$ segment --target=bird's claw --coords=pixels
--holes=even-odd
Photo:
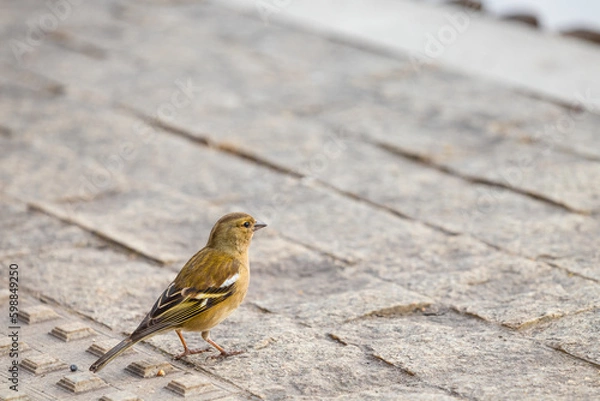
[[[196,354],[207,352],[211,350],[211,348],[206,348],[204,349],[186,349],[184,352],[173,357],[173,359],[178,360],[186,356]]]
[[[231,356],[238,355],[244,353],[244,351],[240,350],[235,350],[233,351],[228,351],[219,353],[221,354],[211,356],[208,358],[213,359],[223,359]]]

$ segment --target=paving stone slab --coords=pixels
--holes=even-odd
[[[308,325],[324,327],[335,326],[341,323],[374,315],[381,316],[408,313],[427,307],[433,303],[432,299],[407,290],[395,284],[383,281],[373,280],[369,275],[356,280],[359,284],[349,285],[348,281],[341,284],[347,289],[343,292],[331,294],[324,293],[315,298],[305,296],[293,303],[278,302],[274,300],[258,301],[258,305],[268,310],[287,314]]]
[[[460,397],[495,400],[510,398],[531,399],[550,398],[555,399],[592,398],[598,393],[600,385],[597,367],[542,346],[535,342],[468,317],[450,314],[438,316],[423,316],[417,315],[392,319],[376,318],[360,324],[350,324],[334,332],[350,347],[368,347],[374,355],[434,385],[448,390]]]
[[[68,209],[60,205],[47,205],[54,212],[67,217],[71,211],[75,210],[73,217],[87,227],[93,227],[103,234],[120,242],[133,249],[167,263],[182,260],[186,260],[203,247],[217,215],[221,216],[216,206],[199,199],[195,200],[177,195],[165,188],[151,190],[138,190],[132,189],[90,202],[71,202]],[[198,236],[201,231],[204,241],[198,242],[194,245],[189,239]],[[113,210],[107,217],[106,210]]]
[[[589,212],[596,210],[598,205],[596,186],[589,184],[594,181],[598,171],[597,162],[558,150],[557,144],[566,134],[558,132],[549,133],[542,143],[532,143],[499,135],[489,135],[479,127],[462,126],[456,121],[435,125],[429,122],[407,121],[399,111],[376,105],[371,107],[356,107],[340,111],[333,111],[323,116],[326,121],[352,133],[361,134],[374,140],[395,147],[404,153],[414,155],[467,176],[475,178],[480,178],[535,194],[580,211]]]
[[[360,288],[373,279],[367,280],[352,276],[346,272],[346,265],[332,257],[320,254],[295,243],[281,238],[273,234],[267,235],[266,229],[261,237],[253,241],[251,255],[252,280],[248,295],[248,301],[268,310],[280,311],[282,308],[302,302],[308,302],[321,297],[325,294],[337,294]]]
[[[572,119],[564,118],[555,122],[555,126],[557,130],[561,129],[567,132],[565,141],[561,142],[560,146],[572,148],[579,153],[587,156],[596,160],[600,160],[600,146],[598,136],[598,127],[600,124],[600,116],[597,114],[586,112],[574,116]]]
[[[390,260],[376,265],[361,266],[361,271],[371,271],[379,277],[401,285],[408,289],[487,320],[514,328],[524,328],[541,322],[592,308],[598,303],[598,284],[593,281],[572,275],[543,263],[532,261],[528,259],[508,256],[472,239],[461,236],[455,236],[438,243],[430,242],[422,249],[415,247],[413,255],[400,260]]]
[[[340,259],[353,263],[368,259],[374,262],[384,259],[388,253],[408,251],[416,243],[434,241],[440,234],[420,223],[401,219],[387,212],[375,209],[366,205],[330,191],[318,185],[314,185],[309,181],[305,181],[288,192],[281,192],[281,212],[277,216],[275,228],[287,237],[299,242],[324,251],[333,255]],[[319,219],[319,215],[328,217]],[[387,234],[382,236],[383,231]]]
[[[14,66],[0,65],[1,76],[0,83],[0,114],[1,124],[4,129],[3,139],[8,138],[20,137],[23,131],[34,121],[39,121],[48,116],[45,110],[37,109],[42,104],[48,106],[61,95],[61,85],[45,77]]]
[[[551,347],[565,352],[588,361],[600,366],[600,354],[598,325],[600,321],[600,310],[594,309],[589,311],[555,320],[550,321],[541,325],[529,329],[524,333],[542,341]]]
[[[571,113],[569,109],[523,94],[492,81],[480,78],[474,81],[472,76],[455,72],[434,65],[399,79],[395,76],[383,76],[373,84],[378,86],[378,92],[381,96],[380,104],[390,108],[390,111],[410,123],[422,125],[430,128],[441,127],[451,127],[462,128],[466,135],[476,134],[488,138],[510,136],[521,139],[524,133],[537,133],[544,130],[547,135],[547,128],[560,118]]]
[[[91,194],[95,196],[114,190],[122,183],[115,179],[110,179],[105,168],[94,160],[79,158],[76,153],[64,147],[53,148],[41,143],[33,144],[20,141],[12,141],[7,147],[6,156],[0,158],[1,173],[0,178],[4,184],[3,191],[7,194],[25,201],[43,198],[52,199],[81,199]],[[25,174],[28,172],[36,172],[36,174]]]
[[[591,213],[599,210],[600,200],[600,191],[595,183],[600,181],[600,163],[557,151],[550,147],[537,146],[518,143],[514,141],[504,141],[489,149],[484,149],[480,152],[462,160],[455,159],[444,164],[461,173],[473,177],[480,177],[544,197],[574,210],[587,213]]]
[[[9,234],[0,237],[0,255],[19,255],[38,252],[44,250],[54,249],[62,247],[98,246],[101,242],[92,236],[82,234],[81,230],[73,226],[59,222],[55,218],[29,210],[27,206],[19,202],[0,200],[0,229]]]

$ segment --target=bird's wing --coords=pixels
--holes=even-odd
[[[183,286],[180,279],[181,274],[172,282],[157,300],[150,311],[131,336],[132,339],[141,339],[160,331],[178,327],[193,318],[222,302],[233,294],[239,274],[239,263],[234,258],[226,261],[219,260],[218,276],[202,277],[205,269],[197,268],[195,273],[201,277],[194,277],[194,286]],[[201,288],[198,284],[206,286]],[[184,266],[182,273],[186,270]]]

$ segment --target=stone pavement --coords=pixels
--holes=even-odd
[[[11,342],[3,335],[0,400],[116,400],[211,399],[462,400],[538,399],[587,400],[600,397],[600,115],[518,92],[504,85],[454,72],[435,64],[416,70],[410,58],[281,23],[265,23],[258,12],[240,11],[213,1],[78,2],[65,0],[47,3],[29,1],[2,2],[0,13],[0,183],[0,249],[3,315],[9,313],[9,264],[19,265],[20,339],[19,397],[8,388]],[[134,328],[186,260],[205,243],[211,226],[223,213],[243,210],[270,224],[254,238],[251,253],[252,275],[249,295],[240,309],[212,332],[214,338],[227,347],[245,349],[245,354],[216,362],[198,354],[175,363],[170,357],[181,350],[174,333],[156,336],[94,375],[86,371],[97,355]],[[188,336],[193,348],[204,345],[199,335]],[[0,334],[11,334],[6,316]]]

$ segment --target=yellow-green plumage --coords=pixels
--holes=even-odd
[[[209,332],[235,310],[243,300],[247,291],[249,282],[249,267],[248,252],[253,232],[267,225],[257,221],[251,216],[244,213],[232,213],[222,217],[213,228],[206,246],[193,256],[185,265],[175,279],[161,295],[145,318],[131,335],[113,348],[91,365],[90,370],[96,372],[134,344],[158,333],[175,329],[184,347],[184,353],[179,357],[203,351],[189,351],[180,331],[199,331],[207,342],[220,351],[222,356],[234,354],[226,351],[211,340]]]

